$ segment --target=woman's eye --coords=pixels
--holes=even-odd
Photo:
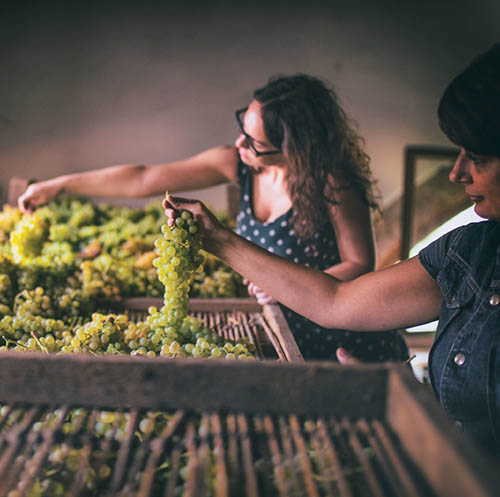
[[[468,158],[476,165],[484,165],[488,161],[487,158],[483,157],[476,156],[474,155],[468,154]]]
[[[473,161],[476,166],[484,166],[488,164],[488,159],[484,158],[480,158],[476,157]]]

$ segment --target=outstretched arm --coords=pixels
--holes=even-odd
[[[254,282],[267,293],[273,295],[283,304],[324,327],[357,330],[377,330],[392,329],[419,324],[435,319],[438,315],[442,297],[439,287],[419,262],[417,257],[382,270],[365,274],[350,281],[343,282],[323,272],[305,267],[274,255],[225,229],[210,246],[213,253],[222,259],[235,270]]]
[[[424,323],[438,317],[442,296],[440,288],[423,267],[416,257],[382,270],[365,274],[351,281],[342,282],[326,273],[299,265],[277,256],[251,243],[220,225],[201,202],[175,198],[169,198],[166,205],[175,209],[188,209],[195,215],[205,236],[204,248],[222,259],[236,271],[252,281],[269,294],[274,296],[282,303],[300,314],[324,327],[364,331],[392,329]],[[174,215],[173,209],[166,209],[167,215]]]
[[[19,208],[24,212],[31,211],[55,198],[60,193],[65,192],[85,195],[104,196],[139,197],[161,194],[168,190],[173,192],[187,190],[197,189],[237,180],[237,164],[238,156],[235,147],[217,147],[205,151],[184,160],[168,163],[153,165],[119,165],[78,173],[60,176],[52,179],[32,184],[20,197],[18,201]]]

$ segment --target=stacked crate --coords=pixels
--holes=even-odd
[[[452,426],[426,388],[416,382],[406,367],[365,365],[348,368],[326,363],[294,363],[185,359],[150,359],[113,356],[49,356],[3,353],[0,359],[0,400],[5,405],[0,411],[0,496],[35,495],[32,488],[51,488],[51,479],[64,478],[64,496],[241,496],[444,497],[496,497],[500,483],[495,466]],[[126,426],[111,422],[104,436],[98,426],[102,410],[127,416]],[[168,413],[160,429],[143,432],[142,421],[150,413]],[[66,427],[68,415],[79,407],[79,424],[68,431]],[[66,456],[54,462],[54,454],[64,446]],[[102,474],[94,461],[105,463],[108,470]],[[71,469],[64,459],[74,457]],[[17,423],[8,422],[17,412]],[[52,416],[52,422],[43,422],[47,416]]]

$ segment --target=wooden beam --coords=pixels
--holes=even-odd
[[[362,416],[384,417],[388,368],[383,366],[363,365],[352,368],[330,363],[283,363],[275,361],[253,361],[214,359],[175,359],[120,356],[104,356],[2,352],[0,356],[0,403],[27,403],[33,405],[76,405],[106,408],[191,409],[203,409],[207,411],[258,412],[285,414],[292,412],[297,415]]]

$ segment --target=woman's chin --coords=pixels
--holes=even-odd
[[[500,212],[493,212],[492,213],[490,209],[485,209],[480,203],[476,203],[478,204],[475,204],[474,209],[475,213],[480,217],[487,220],[492,220],[496,221],[500,220]]]

